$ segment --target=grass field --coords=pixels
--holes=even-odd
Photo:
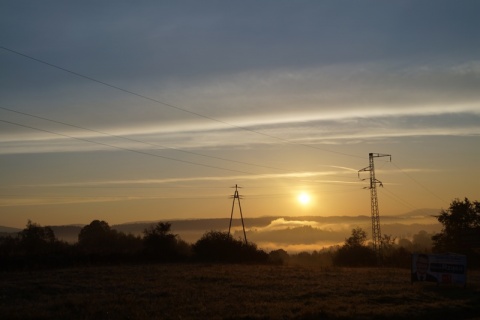
[[[467,287],[437,286],[433,284],[410,284],[408,269],[342,269],[338,268],[325,269],[287,266],[243,265],[204,265],[186,264],[160,265],[109,266],[74,268],[28,272],[9,272],[0,274],[0,319],[320,319],[465,319],[480,318],[480,272],[469,272]]]

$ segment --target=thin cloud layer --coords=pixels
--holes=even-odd
[[[256,135],[251,133],[249,140],[235,139],[246,134],[244,130],[232,128],[213,130],[207,128],[199,130],[178,131],[167,134],[163,131],[143,133],[141,127],[137,132],[126,134],[119,132],[111,133],[105,132],[110,135],[93,134],[87,131],[82,132],[77,129],[70,133],[62,133],[61,129],[56,129],[62,136],[46,133],[26,135],[17,138],[15,134],[6,134],[0,140],[1,154],[60,152],[81,152],[105,150],[113,151],[121,149],[144,150],[195,149],[231,147],[254,147],[255,145],[278,144],[280,140],[268,139],[261,134],[287,140],[293,143],[309,143],[332,144],[359,143],[368,139],[392,139],[402,137],[443,136],[480,136],[480,114],[473,110],[462,112],[462,107],[454,111],[428,115],[400,113],[388,116],[372,115],[367,114],[363,117],[334,120],[317,120],[314,113],[309,118],[302,121],[277,118],[277,123],[256,123],[252,126],[242,125],[243,128],[261,133]]]

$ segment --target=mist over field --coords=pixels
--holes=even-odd
[[[248,241],[257,244],[258,248],[268,251],[283,249],[290,253],[319,250],[333,246],[341,245],[350,234],[352,229],[359,227],[366,231],[369,239],[371,235],[371,217],[363,215],[359,216],[305,216],[301,217],[275,216],[270,216],[251,218],[244,218],[244,222]],[[412,236],[423,230],[430,234],[441,231],[441,226],[433,216],[438,214],[439,210],[431,209],[413,211],[402,215],[381,217],[381,228],[382,234],[392,235],[398,240],[403,239],[412,240]],[[188,243],[195,243],[204,234],[209,231],[228,231],[230,219],[225,218],[211,219],[167,220],[172,226],[172,232]],[[143,231],[157,221],[144,221],[112,225],[112,228],[124,233],[139,236],[143,235]],[[67,226],[52,226],[57,238],[72,243],[77,242],[79,233],[83,225],[69,225]],[[235,238],[243,238],[243,231],[241,221],[235,213],[232,223],[232,233]],[[14,228],[1,227],[0,232],[16,232],[21,231]]]
[[[272,217],[250,218],[244,219],[247,239],[252,242],[256,243],[258,247],[267,251],[279,249],[283,249],[289,252],[310,251],[319,250],[328,247],[342,244],[350,234],[353,228],[360,227],[365,230],[371,236],[371,217],[367,216],[306,216],[304,217]],[[423,230],[429,233],[441,231],[441,226],[432,215],[437,214],[439,210],[420,210],[399,216],[389,216],[381,217],[382,223],[382,234],[388,234],[399,239],[403,238],[411,240],[413,235]],[[181,238],[188,242],[195,242],[206,231],[211,230],[228,231],[229,219],[213,219],[215,220],[171,221],[173,232],[178,233]],[[233,235],[237,238],[243,238],[243,232],[241,222],[238,218],[232,222]],[[120,230],[120,226],[114,226]]]

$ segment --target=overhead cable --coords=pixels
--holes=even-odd
[[[10,121],[0,119],[0,122],[2,122],[26,128],[60,136],[77,140],[104,146],[120,150],[132,152],[136,153],[165,159],[184,163],[216,169],[246,174],[250,175],[254,173],[252,173],[239,170],[231,169],[215,166],[188,161],[160,155],[152,153],[131,149],[117,146],[105,143],[87,139],[83,138],[76,137],[69,135],[48,130],[38,128]]]
[[[109,87],[123,92],[132,95],[148,100],[155,103],[187,113],[212,121],[246,131],[264,136],[286,143],[305,147],[318,150],[342,155],[352,157],[364,159],[365,157],[321,148],[311,145],[299,143],[262,132],[233,124],[219,119],[208,116],[168,103],[131,91],[94,78],[68,69],[31,56],[0,45],[0,49],[2,49],[37,62],[60,70],[71,74]]]

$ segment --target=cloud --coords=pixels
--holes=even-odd
[[[266,226],[260,227],[250,226],[247,231],[247,238],[259,243],[274,242],[278,244],[299,245],[318,245],[321,243],[336,243],[344,241],[344,234],[349,231],[350,224],[340,222],[333,224],[310,220],[296,220],[293,218],[278,218],[273,220]],[[240,230],[236,230],[236,235],[241,234]]]
[[[371,229],[371,218],[367,216],[311,216],[309,220],[298,220],[293,217],[284,217],[271,220],[268,225],[249,225],[247,229],[247,239],[257,244],[259,248],[269,251],[279,249],[283,249],[290,253],[318,250],[331,246],[344,244],[345,239],[351,235],[351,230],[355,228],[360,227],[366,231],[369,236]],[[398,239],[404,238],[411,239],[413,235],[422,230],[426,230],[429,232],[437,232],[441,229],[441,225],[434,220],[429,212],[435,212],[439,210],[424,210],[424,212],[414,212],[401,216],[383,216],[382,233],[390,235]],[[243,230],[239,227],[233,229],[234,233],[234,237],[243,239]]]
[[[13,207],[32,206],[49,205],[56,204],[54,205],[69,204],[94,203],[108,202],[129,201],[137,200],[160,199],[165,197],[137,196],[107,196],[103,197],[93,196],[46,196],[42,197],[20,196],[3,196],[0,202],[0,207]]]
[[[271,222],[268,226],[259,228],[255,228],[256,233],[257,232],[263,232],[268,231],[279,230],[287,228],[308,226],[313,227],[318,226],[318,222],[314,221],[310,221],[302,220],[304,221],[294,220],[287,220],[284,218],[278,218],[278,219],[271,221]]]
[[[285,178],[310,178],[322,176],[328,176],[332,175],[345,174],[345,170],[328,170],[324,171],[292,172],[287,173],[265,174],[240,175],[232,176],[208,176],[186,177],[173,178],[153,179],[140,179],[118,180],[104,180],[94,181],[72,182],[45,184],[39,184],[23,185],[22,187],[92,187],[102,186],[106,187],[111,186],[131,186],[140,187],[143,185],[152,185],[150,186],[165,184],[183,182],[227,181],[250,180],[259,180]]]
[[[125,136],[125,139],[81,133],[82,134],[69,133],[73,138],[52,138],[44,134],[39,136],[33,134],[16,137],[8,134],[0,140],[1,154],[45,153],[58,152],[84,152],[105,150],[110,151],[117,151],[122,149],[160,151],[165,150],[180,149],[190,150],[207,148],[218,149],[223,147],[234,148],[273,144],[279,144],[284,139],[289,141],[293,144],[339,144],[358,143],[372,139],[390,139],[406,137],[455,136],[480,136],[480,130],[476,123],[480,120],[480,116],[475,113],[437,115],[433,117],[409,115],[405,117],[398,116],[378,118],[372,117],[349,119],[355,122],[355,126],[349,125],[343,121],[334,122],[326,121],[312,121],[300,123],[291,123],[287,126],[276,127],[263,125],[262,129],[255,130],[270,136],[278,137],[281,141],[270,139],[260,134],[251,134],[249,140],[235,139],[239,135],[246,134],[240,130],[229,129],[225,130],[192,131],[178,132],[166,136],[160,132],[149,134],[144,134]],[[381,129],[378,128],[378,123],[382,123]],[[162,134],[161,141],[157,138]]]

